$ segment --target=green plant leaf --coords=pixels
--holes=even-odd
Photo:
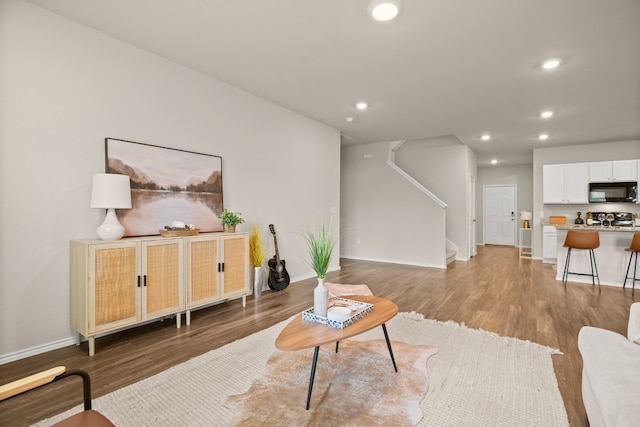
[[[309,227],[305,230],[301,231],[300,234],[306,242],[308,250],[308,263],[320,279],[324,279],[326,275],[331,259],[336,240],[332,231],[332,221],[327,225],[323,219],[319,225]]]

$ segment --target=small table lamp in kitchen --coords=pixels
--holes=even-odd
[[[532,219],[532,212],[526,211],[521,211],[520,213],[520,217],[523,221],[522,228],[531,228],[530,223]]]
[[[108,209],[103,223],[97,229],[97,235],[102,240],[115,240],[119,239],[124,235],[125,229],[119,222],[114,209],[130,209],[132,206],[131,202],[130,179],[127,175],[103,173],[105,174],[94,174],[93,181],[90,208],[97,208]]]

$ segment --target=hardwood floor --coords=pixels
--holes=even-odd
[[[597,326],[626,335],[626,330],[630,304],[640,300],[640,291],[632,297],[631,290],[604,286],[600,292],[589,284],[570,283],[565,287],[555,280],[555,266],[518,257],[517,249],[512,247],[487,246],[478,248],[479,254],[467,262],[453,262],[447,270],[402,265],[342,259],[340,271],[328,274],[328,282],[359,284],[366,283],[377,296],[390,299],[398,304],[400,311],[417,311],[429,318],[461,322],[470,327],[483,329],[560,349],[565,354],[552,356],[559,386],[572,427],[588,425],[581,397],[581,378],[582,360],[577,347],[577,335],[583,325]],[[292,284],[282,292],[266,291],[257,301],[248,298],[246,308],[242,307],[241,300],[230,301],[192,313],[191,325],[176,329],[174,321],[157,322],[96,339],[96,356],[88,357],[86,343],[67,347],[0,366],[0,383],[6,383],[27,374],[58,365],[86,369],[91,375],[94,398],[155,374],[172,366],[272,325],[311,306],[315,279]],[[75,380],[71,380],[0,403],[0,426],[23,426],[56,414],[81,402],[81,394]]]

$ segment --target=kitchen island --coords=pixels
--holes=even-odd
[[[625,251],[629,246],[635,232],[640,232],[640,227],[628,226],[592,226],[568,224],[551,224],[557,228],[557,269],[556,280],[562,280],[567,251],[563,245],[569,229],[586,230],[598,230],[600,240],[600,247],[594,250],[601,285],[622,287],[629,259],[630,253]],[[589,250],[572,250],[570,271],[590,274]],[[569,274],[568,282],[576,282],[591,283],[591,277]],[[628,280],[628,287],[631,288],[631,280]],[[633,269],[629,274],[633,275]]]

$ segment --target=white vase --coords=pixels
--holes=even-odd
[[[324,279],[318,278],[318,285],[314,289],[314,314],[320,316],[327,317],[328,294],[328,290],[324,285]]]
[[[263,285],[262,284],[262,268],[260,267],[254,267],[253,272],[253,293],[254,299],[256,299],[260,298],[262,290]]]

